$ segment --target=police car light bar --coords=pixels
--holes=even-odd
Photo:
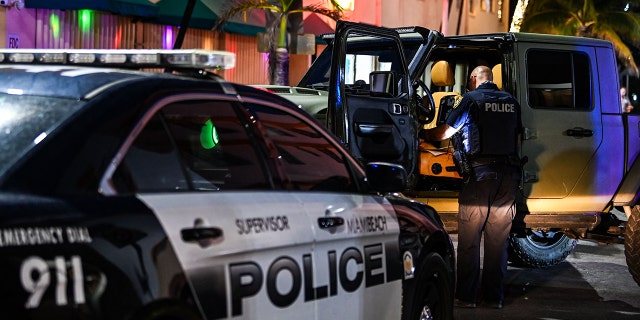
[[[147,49],[127,50],[119,49],[107,50],[103,49],[93,50],[71,49],[0,49],[0,64],[15,64],[19,63],[36,64],[59,64],[93,66],[107,66],[123,68],[177,68],[200,69],[230,69],[235,67],[236,60],[234,53],[224,51],[202,50],[153,50]]]

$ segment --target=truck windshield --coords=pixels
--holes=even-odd
[[[9,94],[0,94],[0,179],[7,170],[24,154],[43,140],[57,125],[70,116],[81,107],[82,103],[75,100],[50,97],[13,95]]]

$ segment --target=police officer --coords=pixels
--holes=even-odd
[[[440,141],[451,138],[455,150],[454,159],[465,180],[464,185],[459,196],[456,302],[457,307],[475,307],[479,300],[478,289],[481,289],[483,301],[496,308],[502,308],[504,297],[503,282],[507,269],[507,256],[508,238],[515,211],[515,198],[519,188],[519,181],[521,176],[519,155],[521,124],[520,107],[517,101],[509,94],[501,90],[492,82],[493,76],[491,70],[485,66],[478,66],[472,71],[469,81],[469,92],[458,98],[445,123],[431,129],[420,131],[421,138],[428,141]],[[482,267],[482,281],[480,285],[480,242],[484,234],[484,259]]]

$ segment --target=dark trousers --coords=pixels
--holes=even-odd
[[[456,298],[468,302],[478,302],[478,289],[482,288],[483,300],[490,302],[496,302],[504,300],[503,282],[507,269],[507,255],[508,238],[515,213],[515,199],[518,189],[520,174],[516,167],[505,165],[493,165],[474,168],[472,176],[467,179],[459,197],[457,265]],[[482,282],[479,288],[480,272],[480,249],[481,239],[484,234],[484,259],[482,267]]]

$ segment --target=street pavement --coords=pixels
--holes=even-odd
[[[604,244],[589,240],[579,240],[574,252],[563,262],[555,266],[541,269],[522,268],[509,265],[505,285],[505,303],[503,309],[493,309],[480,303],[476,309],[454,308],[454,319],[538,319],[542,320],[597,319],[617,320],[622,319],[640,319],[640,287],[634,281],[628,271],[624,254],[624,244]],[[457,248],[457,234],[451,234],[452,240]]]

